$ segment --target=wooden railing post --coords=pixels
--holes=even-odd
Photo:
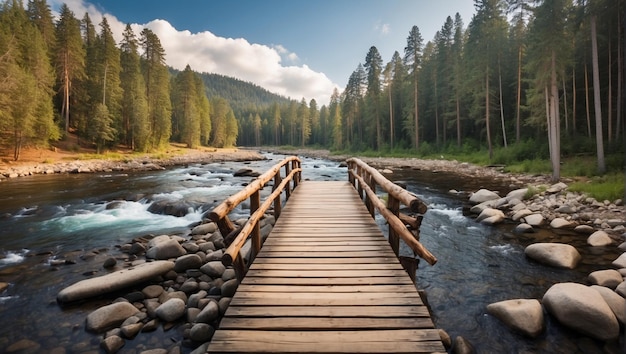
[[[275,219],[278,219],[281,213],[282,206],[281,201],[281,199],[280,194],[274,201],[274,215]],[[282,179],[280,175],[280,173],[279,173],[275,175],[274,180],[274,185],[273,190],[280,187],[278,186],[282,183]]]
[[[375,180],[371,174],[367,172],[367,179],[366,179],[368,186],[373,192],[374,196],[376,195],[376,185]],[[372,218],[375,218],[375,212],[374,201],[370,198],[368,197],[367,207],[369,211]]]
[[[286,200],[288,200],[291,194],[291,189],[290,187],[291,183],[292,182],[288,183],[285,190],[286,194]],[[290,174],[291,168],[291,164],[287,163],[289,164],[285,164],[285,176],[287,176]],[[295,189],[295,184],[294,187]]]
[[[399,238],[397,233],[393,227],[389,227],[389,242],[393,250],[397,257],[399,256]],[[399,215],[400,201],[392,195],[388,194],[387,207],[397,218]]]
[[[254,260],[256,256],[259,252],[261,248],[260,226],[258,222],[256,222],[251,233],[252,243],[250,259],[250,264]],[[260,195],[259,191],[257,191],[251,195],[250,200],[250,214],[253,215],[258,209],[260,205]]]

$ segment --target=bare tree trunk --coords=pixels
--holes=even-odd
[[[600,94],[599,68],[598,61],[597,39],[596,28],[596,16],[591,16],[591,29],[592,51],[593,80],[594,90],[595,123],[596,142],[597,148],[597,169],[599,174],[604,174],[606,171],[603,142],[603,131],[601,107]]]
[[[608,102],[607,115],[608,127],[607,135],[609,145],[612,141],[613,131],[613,126],[612,119],[613,121],[612,112],[612,52],[611,37],[609,34],[609,39],[608,62]]]
[[[592,134],[591,133],[590,112],[589,93],[588,72],[587,68],[587,64],[586,62],[584,68],[585,85],[585,89],[586,111],[586,117],[587,127],[588,137],[590,138]]]
[[[391,89],[391,84],[388,89],[389,89],[389,104],[390,124],[390,149],[393,150],[394,140],[394,124],[393,111],[393,107]]]
[[[552,51],[551,66],[551,89],[549,101],[550,101],[549,130],[549,144],[552,146],[551,151],[552,173],[552,182],[557,182],[560,178],[560,135],[559,112],[559,98],[556,69],[556,54],[554,50]]]
[[[419,147],[419,119],[418,98],[418,88],[417,75],[414,82],[414,94],[415,116],[414,124],[415,144],[416,151]]]
[[[624,48],[620,39],[623,33],[621,29],[621,22],[626,22],[619,11],[618,14],[618,48],[617,53],[618,57],[617,61],[618,71],[617,88],[617,92],[616,99],[617,97],[616,108],[616,122],[617,124],[615,132],[615,140],[618,140],[621,132],[622,126],[622,107],[623,99],[622,101],[623,81],[623,65],[624,65],[622,60],[623,56],[622,50]]]
[[[491,139],[490,124],[490,105],[489,82],[489,69],[488,65],[486,69],[485,86],[486,90],[485,97],[485,108],[486,116],[485,114],[486,122],[486,130],[488,147],[489,157],[490,161],[493,157],[493,151]]]
[[[576,105],[577,101],[576,82],[576,77],[575,66],[574,64],[572,71],[572,134],[575,135],[576,133]]]
[[[567,93],[565,79],[565,75],[563,75],[562,82],[563,95],[564,103],[564,114],[565,124],[566,134],[569,134],[569,119],[568,114],[567,97]]]
[[[500,62],[498,62],[499,80],[499,99],[500,111],[501,125],[503,137],[503,143],[505,148],[507,148],[508,147],[507,140],[504,115],[503,109],[503,105],[502,84],[502,79]]]
[[[461,134],[460,113],[460,100],[458,91],[457,89],[456,96],[456,118],[457,138],[457,146],[461,148]]]
[[[516,114],[516,142],[520,143],[521,129],[520,115],[521,97],[521,77],[522,71],[521,69],[522,65],[521,60],[522,62],[522,48],[521,44],[518,48],[518,59],[517,82],[517,91]]]

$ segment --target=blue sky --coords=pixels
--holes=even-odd
[[[88,11],[96,25],[105,14],[118,40],[126,23],[131,23],[137,34],[146,26],[158,35],[166,51],[167,64],[182,70],[188,63],[195,71],[219,73],[255,83],[271,91],[296,99],[315,99],[321,104],[326,104],[334,88],[343,89],[350,75],[364,59],[371,46],[376,46],[385,63],[389,61],[394,51],[403,52],[408,34],[413,24],[418,26],[425,41],[432,40],[436,31],[441,28],[447,16],[454,18],[456,12],[460,13],[466,27],[474,12],[473,0],[197,0],[169,1],[159,0],[65,0],[68,5],[79,19]],[[54,10],[62,0],[49,0]]]

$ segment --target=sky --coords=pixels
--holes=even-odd
[[[366,55],[372,45],[377,48],[386,64],[397,50],[402,56],[409,32],[414,25],[419,28],[425,43],[434,38],[436,31],[440,30],[448,16],[452,17],[459,12],[466,27],[474,13],[474,1],[469,0],[204,0],[48,0],[54,12],[65,2],[80,20],[87,12],[96,26],[105,15],[118,42],[125,26],[129,22],[138,36],[143,28],[149,28],[159,37],[166,54],[166,64],[182,71],[188,64],[194,71],[222,74],[256,84],[272,92],[294,99],[315,99],[319,105],[327,104],[335,87],[341,92],[359,63],[364,64]]]

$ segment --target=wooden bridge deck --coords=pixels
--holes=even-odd
[[[439,334],[407,273],[402,268],[382,233],[349,182],[320,182],[304,181],[292,194],[274,228],[238,289],[208,348],[208,353],[445,353]]]

